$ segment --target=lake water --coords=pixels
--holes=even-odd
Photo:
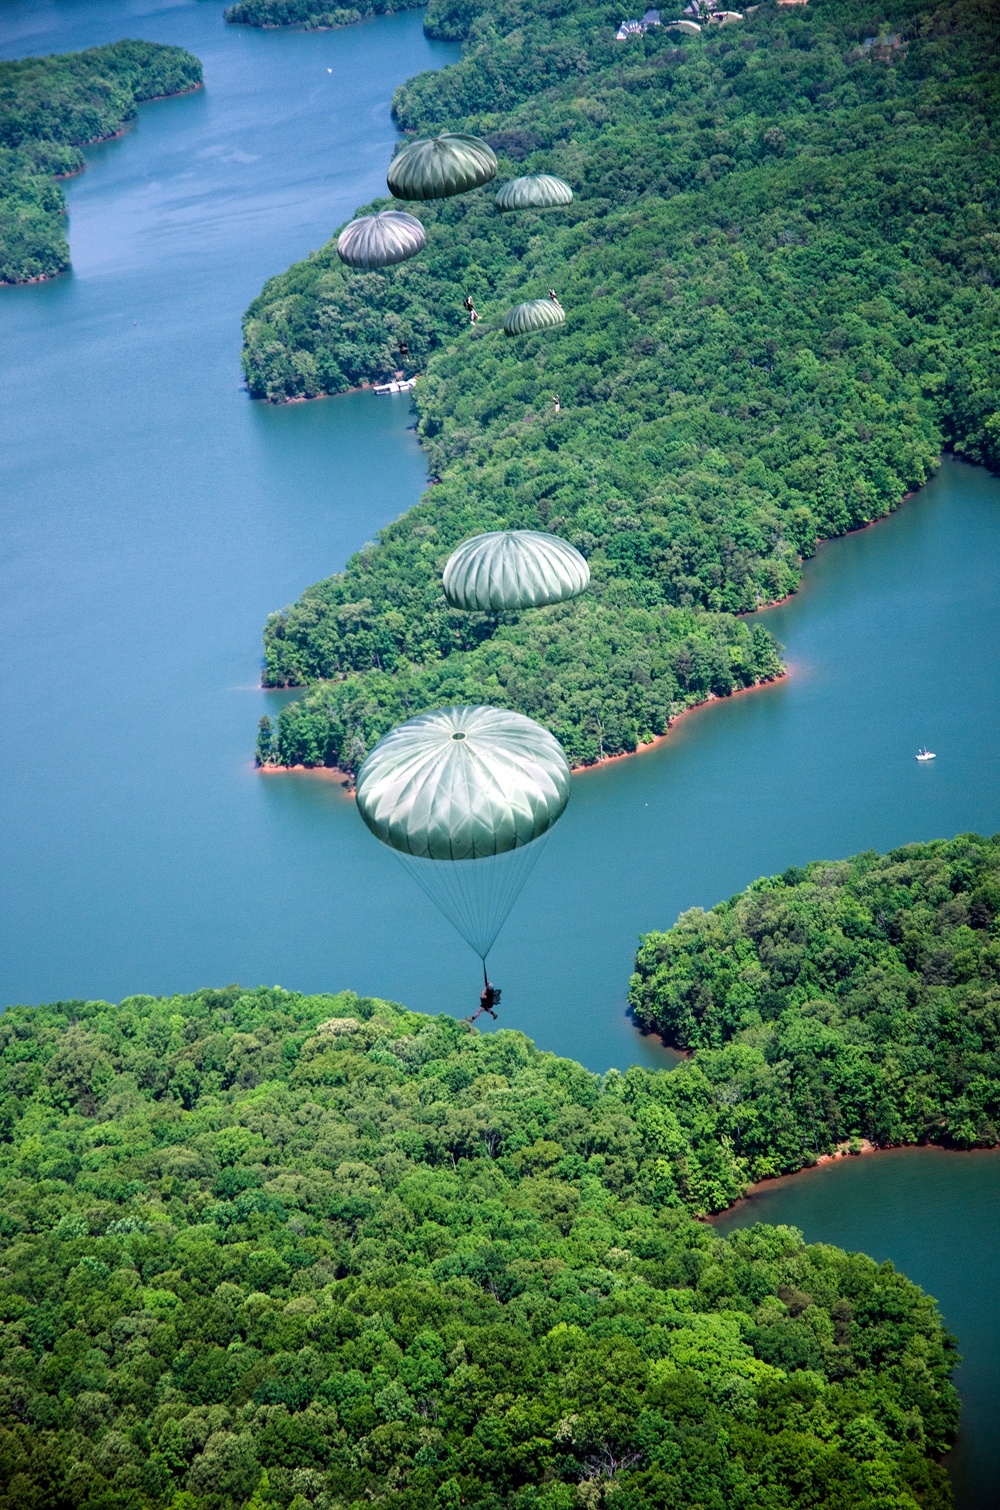
[[[963,1361],[956,1378],[963,1400],[961,1435],[948,1460],[959,1510],[995,1510],[1000,1504],[1000,1163],[1000,1152],[963,1153],[937,1149],[903,1149],[838,1162],[760,1186],[752,1197],[712,1223],[724,1233],[756,1221],[790,1224],[801,1229],[807,1240],[832,1243],[852,1251],[864,1251],[880,1262],[889,1260],[938,1300],[950,1329],[958,1336]]]
[[[0,13],[0,55],[69,50],[132,35],[186,45],[205,62],[206,91],[145,107],[127,136],[88,153],[88,172],[67,185],[74,273],[46,285],[2,291],[0,631],[5,645],[3,863],[0,869],[0,1002],[179,991],[236,980],[320,991],[348,986],[430,1011],[468,1012],[478,992],[478,962],[368,832],[337,785],[320,777],[258,775],[250,760],[258,718],[283,700],[259,689],[260,633],[266,614],[330,571],[417,497],[426,476],[406,400],[363,394],[279,409],[249,402],[239,383],[239,316],[266,277],[321,243],[355,206],[379,192],[392,146],[390,92],[404,77],[456,54],[424,39],[416,12],[325,35],[225,29],[217,0],[7,0]],[[788,647],[788,680],[688,716],[655,751],[575,777],[573,797],[495,951],[490,971],[504,989],[503,1022],[596,1069],[671,1060],[628,1022],[625,991],[637,935],[792,864],[969,830],[1000,830],[999,481],[954,462],[890,521],[824,548],[807,567],[804,591],[765,619]],[[891,1256],[936,1294],[966,1347],[993,1336],[1000,1295],[995,1267],[969,1281],[961,1262],[925,1280],[916,1258],[967,1219],[960,1185],[944,1181],[941,1208],[911,1204],[896,1227],[864,1226],[850,1242]],[[962,1510],[992,1506],[986,1415],[970,1415]],[[922,742],[939,752],[929,768],[912,758]],[[971,1400],[979,1386],[967,1363],[962,1385]],[[847,1179],[841,1169],[806,1179]]]

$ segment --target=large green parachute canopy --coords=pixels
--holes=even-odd
[[[569,798],[570,772],[564,751],[552,734],[522,714],[484,706],[457,706],[421,714],[392,729],[370,752],[357,775],[357,806],[366,825],[384,843],[405,854],[440,861],[464,861],[499,855],[526,845],[542,836],[560,817]]]
[[[541,209],[569,205],[573,199],[573,190],[565,181],[552,175],[538,174],[525,176],[509,181],[498,192],[495,199],[496,206],[501,212],[529,209]]]
[[[496,156],[486,142],[469,135],[446,133],[433,138],[414,141],[402,148],[391,163],[387,177],[388,188],[395,198],[405,200],[424,200],[441,198],[464,193],[488,182],[496,176],[498,166]]]
[[[481,534],[462,543],[449,558],[442,577],[447,602],[458,608],[475,611],[495,611],[530,608],[560,602],[582,593],[589,584],[590,572],[586,559],[570,543],[552,534],[522,529]]]
[[[565,314],[561,306],[550,299],[536,299],[517,305],[506,315],[504,322],[504,331],[507,336],[523,335],[565,323]]]
[[[426,232],[421,222],[413,216],[401,211],[387,210],[353,220],[341,233],[337,242],[337,252],[342,261],[353,267],[365,269],[380,268],[397,264],[421,251],[426,245]]]

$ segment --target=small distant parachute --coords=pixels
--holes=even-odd
[[[421,714],[392,729],[370,752],[357,774],[357,807],[371,832],[398,855],[413,877],[484,961],[538,857],[540,842],[562,815],[569,797],[570,773],[565,753],[552,734],[522,714],[485,706],[455,706]]]
[[[514,336],[526,334],[565,323],[565,314],[561,306],[550,299],[535,299],[518,305],[509,311],[504,320],[504,331],[507,336]]]
[[[337,252],[342,261],[353,267],[365,269],[379,268],[395,265],[418,253],[426,246],[426,230],[417,218],[402,211],[388,210],[359,218],[351,222],[340,234],[337,244]]]
[[[495,177],[498,167],[496,156],[486,142],[469,135],[446,133],[433,138],[416,140],[403,147],[390,164],[387,177],[388,188],[395,198],[405,200],[428,200],[461,194],[487,183]]]
[[[573,199],[573,192],[569,184],[556,176],[538,174],[525,176],[509,181],[496,193],[495,204],[501,212],[529,209],[541,209],[569,205]]]
[[[449,558],[442,577],[445,596],[453,607],[474,611],[495,611],[530,608],[564,601],[582,593],[591,581],[587,560],[570,543],[550,533],[522,530],[482,533],[462,543]]]

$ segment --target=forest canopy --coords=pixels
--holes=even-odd
[[[883,856],[871,851],[841,862],[819,861],[761,881],[710,911],[690,910],[671,929],[643,937],[629,996],[636,1019],[677,1047],[696,1050],[695,1060],[726,1093],[730,1108],[715,1123],[714,1133],[759,1175],[762,1159],[773,1161],[769,1173],[795,1166],[802,1150],[829,1151],[840,1143],[864,1138],[880,1145],[937,1142],[966,1149],[1000,1144],[1000,839],[967,834],[952,840],[910,845]]]
[[[574,185],[568,209],[498,215],[491,186],[456,199],[410,206],[427,228],[427,251],[388,272],[346,270],[331,243],[267,284],[245,317],[244,366],[251,394],[276,401],[337,391],[399,371],[415,374],[419,430],[437,486],[334,575],[267,623],[265,682],[317,689],[284,711],[265,743],[274,762],[355,766],[357,754],[398,715],[465,688],[471,700],[501,701],[547,723],[577,762],[634,749],[688,701],[774,676],[779,653],[763,627],[751,649],[732,617],[791,592],[815,543],[880,517],[926,480],[944,446],[994,465],[1000,455],[998,303],[997,13],[985,4],[931,6],[923,0],[815,0],[807,7],[761,6],[741,23],[683,39],[660,28],[620,44],[612,38],[622,14],[599,5],[498,0],[485,17],[457,8],[449,23],[469,31],[462,62],[411,81],[396,93],[395,118],[408,133],[460,128],[486,137],[501,158],[500,181],[517,173],[554,172]],[[594,587],[570,609],[497,622],[448,610],[438,580],[449,551],[467,534],[511,525],[562,533],[589,557]],[[511,342],[499,330],[506,309],[553,286],[567,311],[564,328]],[[684,669],[692,653],[712,663],[689,681]],[[484,319],[471,327],[462,302],[467,293]]]
[[[65,197],[53,178],[77,173],[85,166],[81,147],[113,137],[136,115],[139,102],[188,91],[202,83],[202,67],[196,58],[179,47],[127,40],[77,53],[0,62],[0,283],[16,283],[51,276],[70,267],[70,253],[65,231]]]
[[[331,6],[327,0],[239,0],[224,10],[226,22],[266,28],[293,26],[308,30],[333,28],[352,24],[372,16],[426,6],[424,29],[429,36],[445,40],[458,40],[465,37],[473,19],[480,14],[481,8],[476,0],[412,0],[361,0],[357,6]]]
[[[957,1356],[932,1301],[887,1263],[803,1241],[794,1229],[757,1226],[725,1238],[690,1217],[675,1180],[684,1163],[665,1097],[685,1071],[594,1075],[506,1030],[482,1036],[448,1017],[422,1017],[379,1000],[233,987],[186,996],[13,1008],[0,1017],[0,1510],[459,1510],[677,1510],[711,1505],[776,1510],[946,1510],[951,1496],[938,1456],[954,1437],[958,1399],[948,1376]]]
[[[353,24],[367,17],[422,6],[426,0],[363,0],[359,6],[332,7],[324,0],[239,0],[225,9],[224,15],[226,22],[262,27],[300,26],[308,30],[333,28]]]

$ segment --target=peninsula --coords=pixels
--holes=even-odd
[[[55,179],[81,172],[85,165],[82,148],[117,136],[136,115],[139,102],[188,92],[202,85],[202,66],[194,56],[179,47],[127,40],[77,53],[0,62],[0,284],[39,281],[67,270],[71,261],[65,229],[65,198]]]
[[[898,1507],[947,1510],[951,1489],[938,1460],[956,1434],[955,1349],[933,1302],[888,1263],[804,1242],[794,1229],[758,1226],[725,1239],[692,1218],[672,1176],[683,1160],[669,1145],[667,1095],[684,1071],[595,1075],[507,1030],[482,1036],[450,1018],[419,1016],[380,1000],[234,987],[187,996],[11,1008],[0,1017],[0,1296],[3,1312],[3,1475],[25,1503],[188,1510],[381,1510],[528,1510],[706,1506],[721,1494],[772,1510]]]
[[[705,1087],[706,1125],[721,1161],[749,1181],[791,1171],[843,1145],[940,1143],[961,1149],[1000,1145],[1000,840],[966,833],[954,839],[909,845],[882,857],[873,851],[839,862],[819,861],[758,882],[715,909],[686,911],[672,929],[643,938],[629,991],[636,1021],[694,1055],[681,1069]]]
[[[325,30],[356,23],[375,16],[424,6],[427,0],[361,0],[357,6],[331,6],[327,0],[238,0],[223,11],[226,22],[263,28],[300,27],[305,30]],[[443,40],[462,40],[467,36],[470,25],[483,11],[477,0],[430,0],[424,15],[424,30],[428,36]]]
[[[298,26],[308,30],[326,30],[353,24],[373,16],[421,6],[426,0],[363,0],[360,6],[332,7],[323,0],[239,0],[226,8],[224,14],[226,22],[264,28]]]
[[[437,486],[346,565],[266,625],[264,684],[310,689],[263,731],[262,759],[351,769],[391,723],[430,704],[462,700],[509,705],[547,724],[579,765],[647,744],[685,705],[775,676],[780,652],[766,628],[734,618],[793,591],[814,544],[881,517],[927,479],[944,447],[994,466],[1000,459],[997,257],[992,212],[1000,187],[994,59],[1000,40],[995,9],[983,3],[939,10],[926,0],[893,9],[892,46],[857,0],[756,8],[742,20],[687,36],[654,24],[618,42],[607,11],[577,2],[530,9],[502,0],[482,19],[468,11],[463,60],[397,91],[394,118],[407,133],[455,129],[485,136],[500,157],[500,178],[550,171],[574,186],[575,202],[564,209],[497,214],[491,186],[461,198],[408,206],[427,228],[427,251],[388,272],[345,270],[331,243],[267,284],[245,316],[244,366],[251,394],[274,402],[342,391],[402,366],[413,375],[420,434]],[[592,591],[572,604],[502,620],[448,610],[439,577],[451,548],[469,533],[506,526],[548,529],[569,538],[590,560]],[[505,310],[552,287],[567,312],[559,330],[507,341],[500,329]],[[470,327],[465,296],[484,318]]]

